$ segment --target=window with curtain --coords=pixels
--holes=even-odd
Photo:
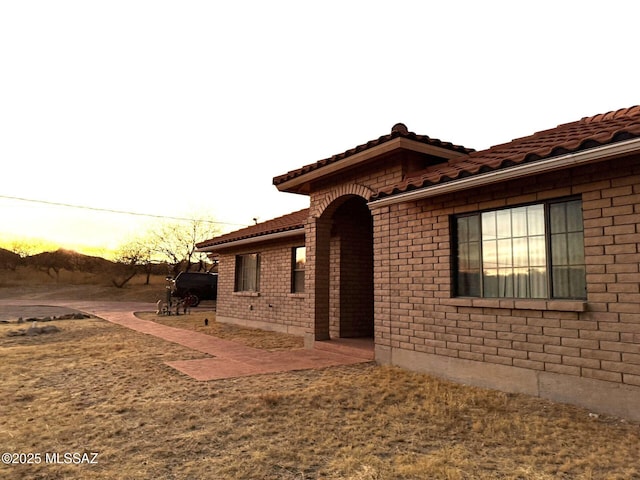
[[[497,298],[553,298],[582,299],[586,298],[582,205],[580,199],[569,199],[456,216],[453,223],[455,244],[455,291],[458,296]]]
[[[291,289],[292,293],[303,293],[305,290],[305,276],[306,254],[306,248],[303,246],[292,248],[292,277],[291,275],[292,282]]]
[[[244,291],[255,292],[259,291],[260,255],[257,253],[252,254],[236,255],[235,282],[235,291],[240,292]]]

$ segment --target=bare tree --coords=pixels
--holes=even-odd
[[[180,270],[188,271],[192,269],[194,264],[198,264],[198,269],[204,269],[208,261],[206,254],[196,252],[196,244],[207,239],[214,237],[218,232],[217,227],[210,221],[199,219],[189,221],[164,223],[152,230],[149,235],[150,247],[153,253],[169,262],[175,276]]]
[[[127,242],[119,247],[114,256],[114,274],[112,280],[113,285],[118,288],[122,288],[140,271],[141,267],[150,262],[150,251],[147,245],[139,240],[135,239]],[[147,277],[147,284],[149,281],[149,274]]]

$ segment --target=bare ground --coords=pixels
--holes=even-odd
[[[422,479],[640,479],[640,425],[610,417],[590,415],[586,410],[520,395],[512,395],[449,383],[429,376],[371,364],[206,382],[195,381],[166,366],[164,362],[204,357],[200,353],[96,319],[57,321],[61,333],[34,337],[5,337],[12,325],[0,325],[0,351],[3,373],[0,389],[4,414],[0,418],[0,444],[3,452],[42,454],[40,464],[0,466],[0,478],[31,479],[91,478],[104,479]],[[97,465],[44,463],[45,452],[98,452]],[[31,296],[52,295],[51,291],[25,293]]]

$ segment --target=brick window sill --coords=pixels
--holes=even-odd
[[[587,309],[587,302],[582,300],[556,300],[534,299],[476,298],[459,297],[455,298],[442,299],[441,303],[445,305],[466,307],[515,309],[522,310],[554,311],[585,312]]]
[[[233,295],[239,297],[259,297],[261,293],[257,292],[247,291],[240,291],[238,292],[233,292]]]
[[[305,294],[303,293],[290,293],[286,295],[288,296],[286,297],[292,298],[303,299],[305,298]]]

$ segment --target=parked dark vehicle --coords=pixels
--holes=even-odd
[[[218,273],[182,272],[175,277],[172,296],[183,299],[190,295],[190,306],[197,306],[201,300],[215,300],[217,296]]]

